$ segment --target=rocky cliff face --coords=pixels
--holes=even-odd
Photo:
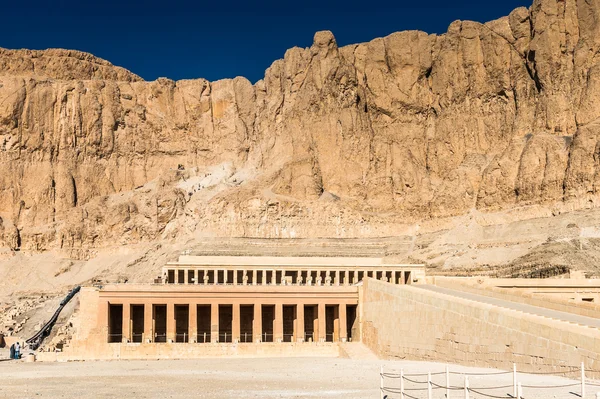
[[[310,49],[292,48],[266,71],[265,78],[253,85],[243,78],[213,82],[199,80],[144,82],[134,74],[85,53],[64,50],[26,51],[0,50],[0,235],[5,246],[33,250],[60,248],[80,257],[95,247],[191,234],[225,236],[287,237],[317,236],[336,237],[395,235],[421,220],[465,214],[474,209],[487,212],[540,203],[573,210],[598,203],[600,149],[600,0],[535,0],[530,9],[518,8],[507,17],[484,24],[465,21],[453,22],[444,36],[415,31],[401,32],[366,43],[338,48],[331,32],[318,32]]]

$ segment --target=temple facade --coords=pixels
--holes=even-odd
[[[418,284],[425,281],[424,265],[384,264],[380,258],[223,256],[192,256],[184,253],[179,259],[164,266],[159,277],[149,284],[114,284],[83,288],[80,295],[80,315],[76,333],[70,346],[68,359],[159,358],[213,356],[221,353],[254,355],[268,353],[288,356],[335,352],[337,343],[361,340],[360,310],[361,281],[367,277],[393,284]]]

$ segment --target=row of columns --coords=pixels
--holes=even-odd
[[[263,341],[262,309],[263,305],[274,306],[273,333],[273,342],[282,342],[284,337],[283,306],[295,306],[295,316],[292,342],[303,342],[308,341],[305,330],[305,306],[317,307],[317,315],[313,322],[314,341],[323,342],[327,340],[326,315],[326,306],[335,306],[334,317],[333,341],[347,341],[347,304],[337,304],[319,303],[315,305],[299,304],[292,305],[279,303],[272,304],[253,303],[252,341],[256,343]],[[166,306],[166,342],[176,342],[176,324],[175,305],[188,305],[188,333],[191,338],[187,342],[202,342],[201,336],[198,340],[198,317],[197,310],[199,305],[210,305],[210,342],[219,342],[219,305],[228,305],[232,307],[232,324],[231,333],[233,342],[239,342],[241,333],[241,304],[237,303],[231,304],[216,303],[206,304],[195,303],[185,304],[166,303],[168,304],[144,304],[144,322],[142,342],[155,342],[155,323],[154,306]],[[122,303],[122,342],[132,342],[132,324],[131,303]],[[109,334],[111,329],[109,316]],[[141,306],[136,303],[134,305]]]
[[[335,286],[357,284],[360,280],[360,273],[365,277],[375,278],[395,284],[410,284],[411,271],[381,270],[321,270],[295,271],[271,269],[254,269],[250,270],[242,269],[167,269],[163,276],[163,283],[214,285],[226,284],[239,285],[284,285],[291,284],[298,285]],[[288,273],[296,273],[296,283],[288,282]],[[233,272],[231,281],[228,280],[228,272]],[[307,274],[306,281],[304,281],[303,272]],[[320,275],[325,271],[325,279]],[[243,272],[240,280],[239,272]],[[223,277],[219,278],[220,271]],[[173,278],[169,277],[172,272]],[[271,273],[269,279],[268,273]]]

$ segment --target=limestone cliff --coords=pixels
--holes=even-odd
[[[61,50],[0,50],[0,235],[4,246],[36,251],[61,248],[77,258],[97,247],[179,236],[183,234],[260,237],[320,237],[386,236],[404,233],[407,227],[422,220],[542,204],[570,210],[597,206],[600,186],[600,58],[600,0],[535,0],[530,9],[518,8],[507,17],[484,24],[456,20],[442,36],[416,31],[400,32],[362,44],[338,47],[331,32],[318,32],[310,49],[292,48],[266,71],[265,78],[254,85],[244,78],[217,81],[195,80],[146,82],[130,72],[85,53]]]

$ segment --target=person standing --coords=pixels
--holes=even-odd
[[[15,345],[15,359],[20,359],[20,345],[18,341],[17,341]]]
[[[10,347],[10,359],[15,359],[15,347],[14,342]]]

